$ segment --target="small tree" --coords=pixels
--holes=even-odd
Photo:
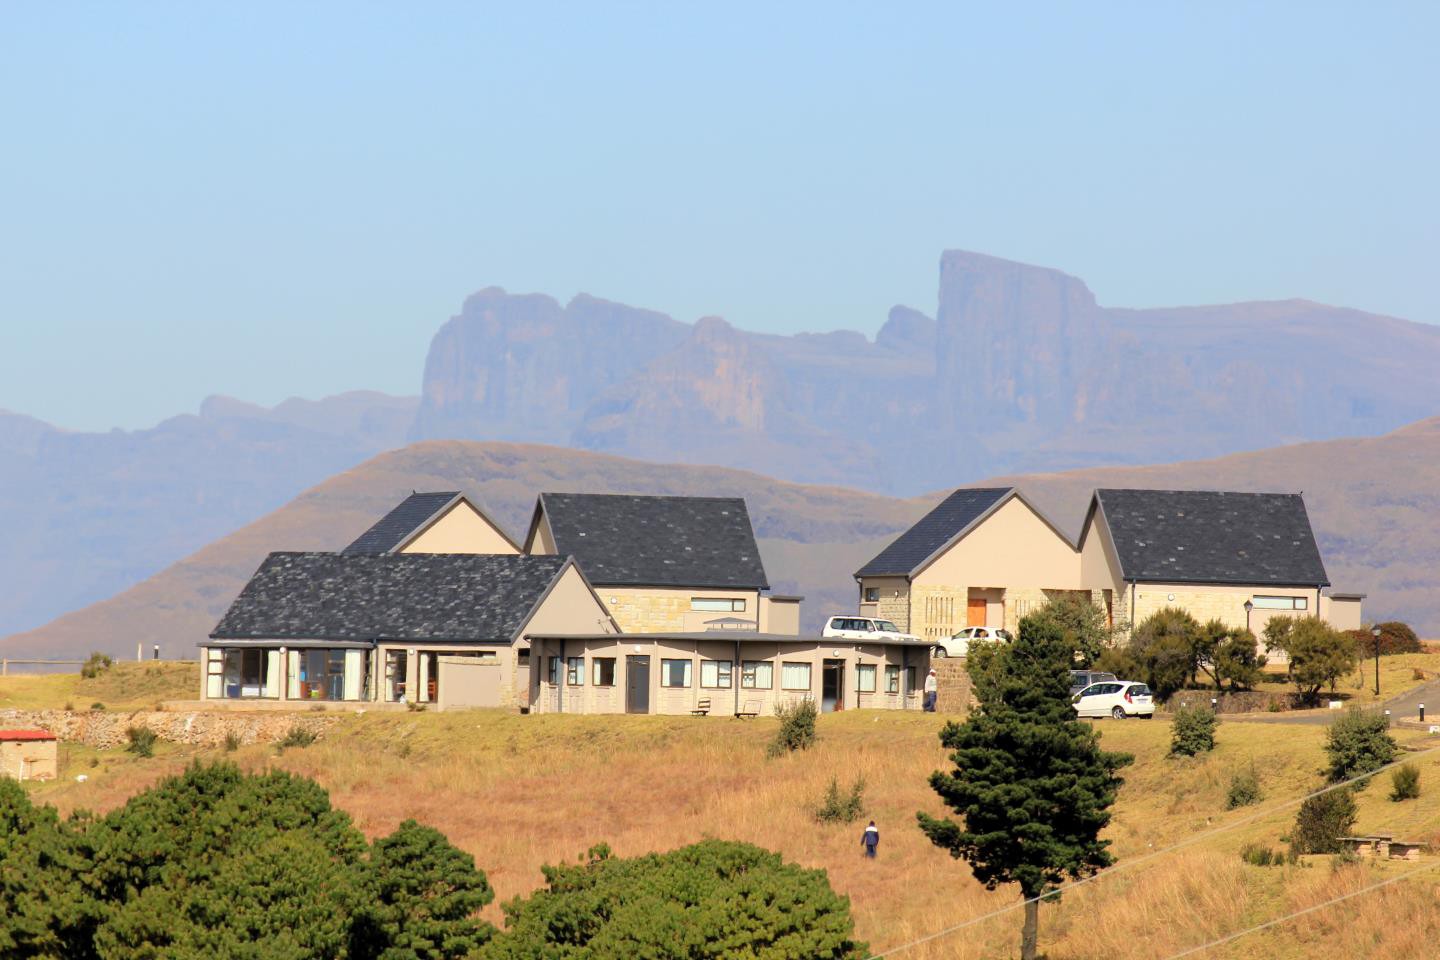
[[[807,749],[815,743],[817,711],[814,700],[807,698],[793,704],[781,704],[775,708],[775,713],[780,721],[780,726],[767,749],[767,755],[773,758],[799,750]]]
[[[91,653],[82,666],[80,672],[82,677],[88,679],[96,678],[109,669],[113,664],[113,657],[98,651]]]
[[[1347,789],[1334,789],[1306,798],[1299,809],[1291,839],[1292,850],[1297,854],[1336,853],[1342,848],[1338,838],[1348,835],[1354,825],[1357,813],[1353,793]]]
[[[128,743],[126,749],[140,757],[147,758],[153,756],[154,746],[157,740],[157,734],[151,729],[144,727],[130,726],[126,732]]]
[[[1387,621],[1375,625],[1382,631],[1379,640],[1379,655],[1386,655],[1422,652],[1423,647],[1417,634],[1408,624],[1398,621]],[[1345,632],[1354,639],[1359,650],[1372,656],[1375,652],[1375,639],[1371,631],[1373,627],[1367,626],[1360,630]]]
[[[1075,665],[1080,668],[1090,668],[1111,645],[1114,632],[1107,622],[1106,612],[1088,598],[1064,594],[1048,602],[1035,615],[1056,625],[1074,651]]]
[[[1233,809],[1258,803],[1263,797],[1257,774],[1253,768],[1236,772],[1232,777],[1227,794],[1227,809]]]
[[[452,846],[442,833],[407,819],[390,835],[375,841],[371,855],[373,917],[396,956],[414,960],[437,960],[462,956],[488,942],[495,928],[473,916],[495,898],[484,873],[477,869],[472,855]]]
[[[1414,763],[1405,763],[1392,771],[1392,790],[1389,799],[1397,802],[1412,799],[1417,799],[1420,795],[1420,770]]]
[[[1340,678],[1354,669],[1357,661],[1357,647],[1352,638],[1334,629],[1316,616],[1302,618],[1274,617],[1266,625],[1264,633],[1266,651],[1280,650],[1288,656],[1290,678],[1306,702],[1315,702],[1321,688],[1328,685],[1333,693]]]
[[[1393,762],[1399,747],[1389,732],[1389,719],[1376,712],[1351,709],[1329,725],[1325,749],[1329,757],[1327,773],[1330,782],[1339,782],[1372,772]]]
[[[1219,721],[1211,708],[1183,706],[1176,712],[1172,726],[1172,742],[1170,750],[1170,756],[1193,756],[1213,750],[1215,745],[1214,734]]]
[[[1153,614],[1135,628],[1129,646],[1141,668],[1145,681],[1160,699],[1165,699],[1178,690],[1195,683],[1199,664],[1200,625],[1186,610],[1167,607]]]
[[[863,798],[865,783],[863,778],[857,778],[847,790],[842,791],[838,781],[838,777],[832,776],[820,805],[815,808],[815,816],[818,821],[828,823],[852,823],[864,813],[864,803]]]
[[[1101,751],[1097,731],[1077,720],[1069,702],[1069,672],[1073,651],[1060,628],[1048,618],[1026,616],[1013,643],[985,649],[971,669],[979,705],[963,723],[948,723],[939,736],[954,765],[950,772],[933,772],[929,783],[946,805],[962,817],[964,822],[917,813],[920,826],[933,843],[969,863],[976,878],[990,889],[1017,882],[1026,903],[1021,945],[1024,960],[1036,958],[1039,898],[1066,879],[1089,875],[1113,862],[1106,840],[1099,839],[1122,781],[1116,772],[1132,760],[1131,756]]]
[[[1198,630],[1196,647],[1198,668],[1209,676],[1216,689],[1221,690],[1227,681],[1232,691],[1250,689],[1259,679],[1267,660],[1259,652],[1258,643],[1253,633],[1247,629],[1236,629],[1217,619],[1211,619]]]

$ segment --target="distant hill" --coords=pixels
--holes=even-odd
[[[148,430],[87,433],[64,431],[34,419],[0,411],[0,571],[0,635],[32,627],[126,589],[213,540],[278,507],[308,487],[379,452],[402,444],[418,401],[372,393],[350,393],[319,401],[289,400],[270,410],[222,397],[208,398],[197,415],[176,416]]]
[[[98,648],[128,655],[138,641],[160,643],[167,656],[190,656],[267,552],[282,549],[339,549],[411,489],[462,489],[477,495],[513,534],[521,535],[538,490],[735,495],[746,497],[774,589],[803,594],[806,627],[813,628],[828,611],[852,609],[857,599],[851,573],[935,502],[939,493],[903,500],[835,487],[803,486],[731,469],[645,463],[599,454],[512,443],[422,442],[372,459],[303,493],[287,505],[209,545],[136,586],[39,628],[0,641],[0,651],[11,654],[79,654]],[[1369,592],[1367,612],[1410,620],[1427,636],[1440,636],[1440,417],[1376,438],[1318,442],[1189,463],[996,478],[985,483],[1017,482],[1065,527],[1078,527],[1090,488],[1098,485],[1255,490],[1303,490],[1331,577],[1340,588]]]

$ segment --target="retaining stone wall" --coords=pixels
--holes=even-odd
[[[202,746],[223,746],[228,735],[235,734],[242,744],[279,742],[293,729],[302,729],[321,737],[339,718],[333,715],[251,714],[208,712],[17,710],[0,710],[0,727],[37,727],[52,732],[61,740],[106,749],[128,744],[127,729],[132,726],[148,728],[163,740]]]

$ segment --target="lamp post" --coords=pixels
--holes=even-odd
[[[1375,672],[1375,693],[1378,698],[1380,692],[1380,680],[1379,676],[1380,666],[1380,649],[1381,629],[1378,625],[1372,628],[1371,633],[1374,640]]]
[[[1246,627],[1247,631],[1251,631],[1251,616],[1254,606],[1253,602],[1247,598],[1243,606],[1246,614]]]

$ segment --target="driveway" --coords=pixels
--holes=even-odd
[[[1424,683],[1377,706],[1367,706],[1368,710],[1389,709],[1393,720],[1400,720],[1417,717],[1419,703],[1427,704],[1427,722],[1434,717],[1436,723],[1440,723],[1440,679]],[[1321,709],[1318,710],[1292,711],[1272,714],[1247,714],[1221,718],[1240,722],[1316,725],[1326,725],[1333,721],[1341,711]]]

